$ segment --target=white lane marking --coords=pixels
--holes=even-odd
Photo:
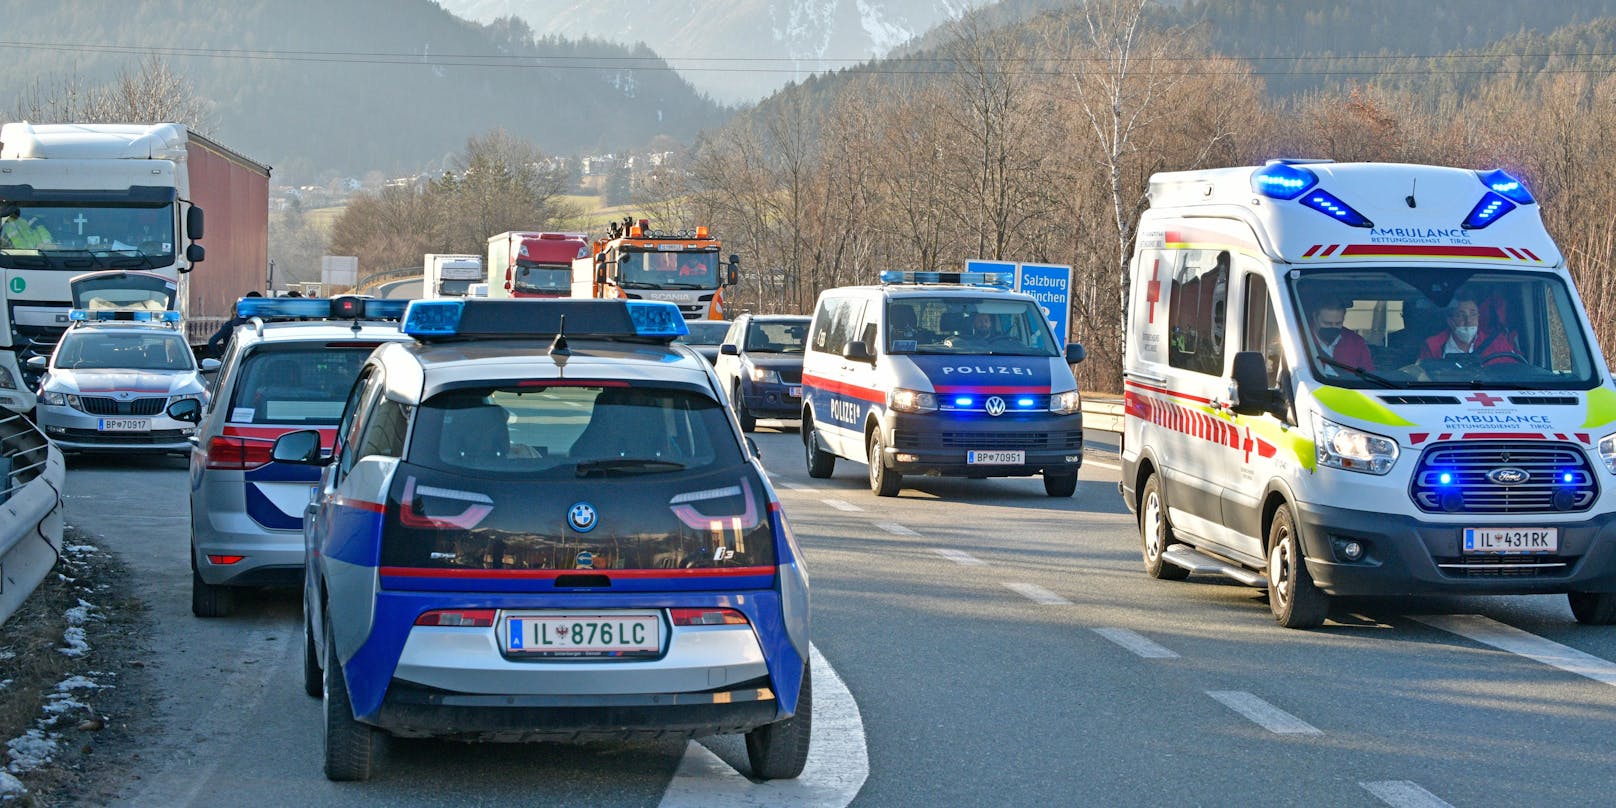
[[[1616,664],[1480,615],[1410,615],[1412,619],[1495,648],[1531,659],[1553,667],[1610,685],[1616,685]]]
[[[1178,658],[1178,654],[1133,631],[1122,628],[1093,628],[1096,633],[1143,658],[1163,659],[1168,658]]]
[[[814,714],[809,753],[803,773],[797,779],[753,783],[704,746],[693,741],[688,744],[685,755],[659,804],[663,808],[762,808],[769,806],[845,806],[857,796],[869,774],[866,737],[858,707],[843,681],[815,647],[811,647],[810,663],[814,682]]]
[[[1208,695],[1246,718],[1276,734],[1322,734],[1322,731],[1313,726],[1248,692],[1236,691],[1206,691]]]
[[[1073,605],[1071,601],[1045,588],[1035,584],[1019,582],[1003,582],[1004,586],[1037,603],[1048,605]]]
[[[964,566],[974,566],[985,565],[982,560],[965,551],[953,549],[939,548],[933,548],[933,552],[948,560]]]
[[[1085,459],[1082,465],[1089,466],[1095,466],[1116,471],[1120,471],[1122,467],[1120,465],[1098,460],[1089,459]]]
[[[1360,785],[1381,801],[1394,808],[1454,808],[1451,804],[1437,797],[1413,781],[1393,781],[1361,782]]]
[[[920,535],[919,533],[900,524],[895,522],[876,522],[875,526],[884,531],[899,536],[907,536],[911,537]]]
[[[830,498],[820,500],[825,504],[840,511],[849,512],[863,512],[865,509],[840,499]]]
[[[816,490],[811,487],[796,483],[787,481],[774,481],[775,485],[794,491],[806,492]]]

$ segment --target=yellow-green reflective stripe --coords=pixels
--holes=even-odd
[[[1277,453],[1292,455],[1305,470],[1312,471],[1316,469],[1316,443],[1303,437],[1293,428],[1284,428],[1272,418],[1267,416],[1246,416],[1234,415],[1212,407],[1203,407],[1202,411],[1229,422],[1235,429],[1248,428],[1253,435],[1263,438],[1276,447]]]
[[[1314,391],[1314,397],[1324,406],[1344,416],[1373,423],[1396,427],[1413,426],[1414,422],[1405,419],[1376,399],[1356,390],[1328,386],[1324,386]]]
[[[1587,416],[1581,428],[1596,428],[1616,421],[1616,391],[1601,386],[1589,392],[1587,399]]]

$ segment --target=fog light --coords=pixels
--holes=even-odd
[[[1356,561],[1362,558],[1363,552],[1363,546],[1357,541],[1346,541],[1341,546],[1341,551],[1344,558],[1349,561]]]
[[[1441,506],[1445,511],[1452,512],[1458,512],[1464,510],[1464,499],[1462,494],[1457,491],[1447,491],[1442,494],[1440,500]]]
[[[1555,492],[1552,497],[1552,505],[1556,510],[1565,511],[1570,510],[1575,507],[1576,493],[1570,490],[1562,489]]]
[[[909,463],[918,462],[919,457],[913,454],[897,453],[894,456],[897,461]]]

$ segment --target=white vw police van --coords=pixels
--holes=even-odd
[[[1543,227],[1538,206],[1526,187],[1506,173],[1411,165],[1276,161],[1265,166],[1157,174],[1150,183],[1150,207],[1140,222],[1127,315],[1123,495],[1139,516],[1145,566],[1152,577],[1180,579],[1192,572],[1216,572],[1269,589],[1273,615],[1286,627],[1313,627],[1325,620],[1329,595],[1567,593],[1577,621],[1596,624],[1616,623],[1616,394],[1560,252]]]
[[[803,368],[802,434],[810,477],[830,477],[837,456],[868,464],[870,488],[881,496],[896,496],[905,474],[982,478],[1042,474],[1047,495],[1066,498],[1074,493],[1083,450],[1080,398],[1070,366],[1085,357],[1082,345],[1059,345],[1033,297],[1008,291],[1009,279],[996,273],[883,272],[882,285],[831,289],[820,294],[808,336]]]

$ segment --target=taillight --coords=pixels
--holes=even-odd
[[[210,564],[219,565],[231,565],[239,562],[245,558],[245,556],[237,555],[218,555],[210,554],[206,556]]]
[[[745,616],[736,610],[720,608],[673,608],[669,610],[672,623],[677,626],[749,625],[749,622]]]
[[[217,436],[210,440],[207,447],[205,468],[223,470],[251,470],[266,465],[272,461],[273,441],[251,438],[228,436]]]
[[[414,623],[418,626],[484,628],[493,626],[496,610],[436,610],[423,613]]]

